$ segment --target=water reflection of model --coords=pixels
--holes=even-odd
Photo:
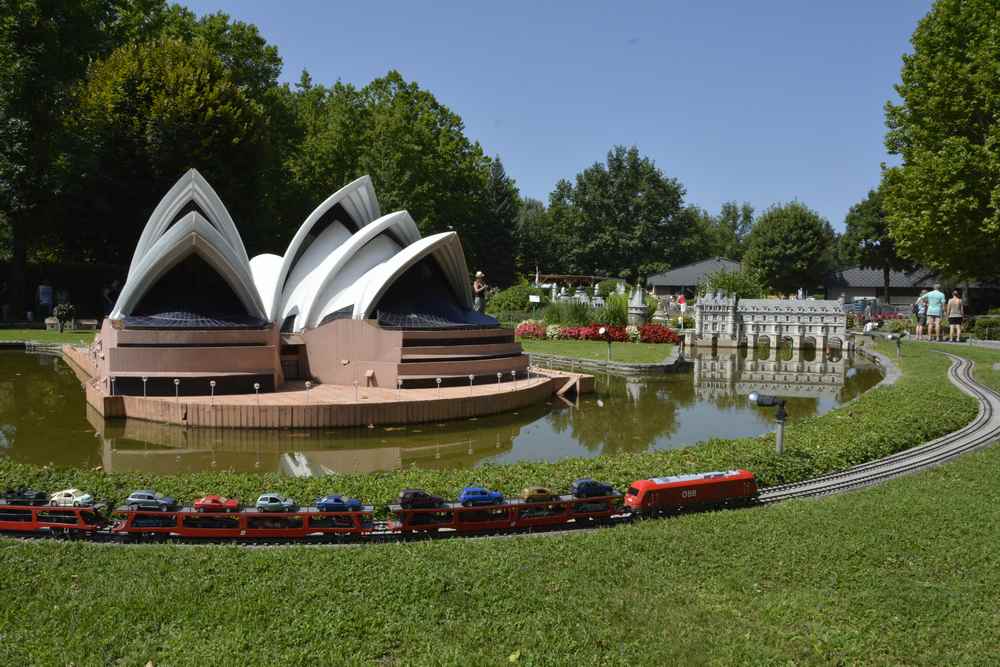
[[[472,467],[485,460],[510,451],[521,426],[516,423],[466,432],[449,429],[438,433],[433,426],[419,428],[383,427],[377,430],[316,432],[311,431],[189,428],[137,420],[105,420],[95,411],[88,408],[87,417],[101,441],[103,467],[107,471],[138,471],[162,473],[191,472],[208,469],[264,472],[277,471],[298,477],[334,473],[361,473],[414,467],[427,468]]]

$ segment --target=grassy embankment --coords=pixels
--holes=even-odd
[[[557,340],[518,339],[526,352],[555,355],[601,361],[606,361],[608,357],[607,343],[602,341]],[[613,342],[611,352],[612,361],[622,363],[662,363],[671,353],[673,346],[669,344],[635,343]]]
[[[60,332],[41,329],[0,329],[0,342],[7,341],[73,344],[83,343],[88,344],[93,341],[96,332],[91,330],[77,330]]]

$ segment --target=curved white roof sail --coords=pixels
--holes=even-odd
[[[468,278],[468,271],[460,241],[455,232],[445,232],[430,236],[408,246],[387,261],[371,270],[359,283],[360,290],[354,306],[353,319],[369,319],[372,311],[389,287],[412,266],[425,257],[431,255],[437,260],[457,299],[460,306],[468,310],[472,310],[472,296]]]
[[[196,169],[189,169],[161,200],[147,221],[135,250],[129,270],[127,279],[131,279],[143,258],[160,238],[166,233],[174,219],[188,204],[193,203],[202,211],[204,217],[241,258],[244,264],[248,263],[248,257],[241,238],[229,213],[219,196],[211,186]]]
[[[131,272],[110,316],[113,320],[129,316],[145,294],[174,266],[192,254],[198,254],[227,282],[249,315],[264,320],[268,319],[255,285],[250,266],[244,253],[238,253],[218,229],[197,212],[193,211],[171,226],[146,252]]]
[[[358,228],[362,228],[380,216],[380,209],[370,176],[365,175],[359,178],[335,192],[317,207],[307,218],[296,233],[286,250],[270,302],[269,316],[272,320],[285,308],[281,298],[285,291],[285,281],[293,269],[292,265],[298,261],[300,250],[317,222],[331,209],[339,203],[346,211]]]
[[[391,230],[404,247],[420,240],[420,234],[415,222],[407,211],[398,211],[381,217],[359,230],[327,257],[311,276],[310,292],[300,305],[302,313],[296,325],[297,329],[315,327],[319,319],[329,313],[323,307],[336,297],[339,291],[336,279],[347,264],[351,261],[364,263],[360,253],[366,252],[365,246],[379,235],[387,231]],[[384,261],[373,248],[370,254],[374,260],[364,268],[365,272],[379,262]]]
[[[274,289],[283,260],[281,256],[273,254],[261,254],[251,258],[249,264],[254,282],[263,304],[266,314],[271,312]]]

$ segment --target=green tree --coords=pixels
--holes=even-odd
[[[75,129],[91,153],[87,179],[81,179],[80,214],[71,220],[76,237],[102,262],[127,263],[143,225],[157,199],[190,167],[198,168],[221,193],[250,247],[262,228],[272,223],[262,192],[261,165],[273,160],[263,108],[248,96],[210,46],[204,41],[185,42],[174,38],[162,38],[155,41],[125,45],[91,68],[79,96],[80,111]]]
[[[842,259],[863,267],[882,271],[885,300],[889,303],[890,275],[891,271],[905,271],[914,268],[912,262],[901,258],[897,254],[896,245],[889,233],[881,191],[871,190],[864,200],[852,206],[845,219],[845,233],[841,239]]]
[[[698,287],[698,294],[706,294],[717,291],[741,298],[765,298],[767,294],[767,287],[757,274],[751,270],[729,271],[723,269],[707,275]]]
[[[514,231],[515,251],[515,267],[517,272],[526,275],[534,275],[537,270],[543,273],[560,273],[563,269],[557,238],[549,214],[542,202],[531,198],[524,198],[520,203]]]
[[[895,86],[902,103],[886,103],[886,147],[890,153],[901,157],[902,165],[884,170],[882,190],[892,238],[896,241],[900,255],[957,278],[991,278],[1000,274],[1000,127],[1000,73],[997,28],[1000,17],[995,0],[938,0],[918,25],[912,37],[913,54],[904,55],[900,83]]]
[[[655,272],[686,258],[686,250],[680,242],[684,237],[687,219],[682,215],[684,190],[676,179],[669,178],[647,157],[641,156],[636,147],[617,146],[608,152],[606,163],[596,163],[576,176],[575,185],[562,180],[550,197],[550,214],[564,240],[569,268],[576,273],[618,275],[632,280]]]
[[[736,261],[740,261],[745,251],[747,239],[753,226],[754,220],[754,209],[747,201],[740,205],[735,202],[731,201],[723,204],[719,214],[713,218],[716,251],[715,255]]]
[[[791,292],[800,287],[811,288],[817,285],[832,266],[832,249],[834,234],[830,224],[818,214],[799,202],[792,202],[787,204],[772,206],[758,218],[749,237],[744,262],[747,268],[755,272],[768,286],[784,292]]]
[[[22,313],[26,304],[25,263],[32,244],[52,232],[50,222],[59,218],[58,197],[66,182],[63,118],[72,106],[72,88],[84,73],[89,63],[109,52],[125,38],[142,36],[149,27],[143,18],[163,10],[163,1],[89,0],[0,0],[0,208],[10,228],[12,263],[9,290],[13,313]]]
[[[474,237],[470,240],[474,246],[483,249],[478,253],[480,264],[492,284],[499,286],[511,285],[514,281],[515,233],[521,199],[516,184],[506,173],[498,155],[491,162],[484,194],[484,213],[475,226]]]

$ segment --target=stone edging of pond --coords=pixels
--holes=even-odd
[[[880,352],[873,350],[869,350],[863,347],[856,347],[854,352],[867,358],[875,363],[883,369],[883,379],[869,390],[884,386],[890,386],[896,383],[901,376],[901,372],[892,360],[886,355]]]
[[[678,372],[685,369],[689,362],[684,357],[681,346],[674,346],[670,355],[662,363],[632,363],[609,361],[604,361],[531,352],[526,352],[529,357],[529,361],[532,366],[547,366],[554,365],[565,368],[595,371],[626,375],[659,374]]]

